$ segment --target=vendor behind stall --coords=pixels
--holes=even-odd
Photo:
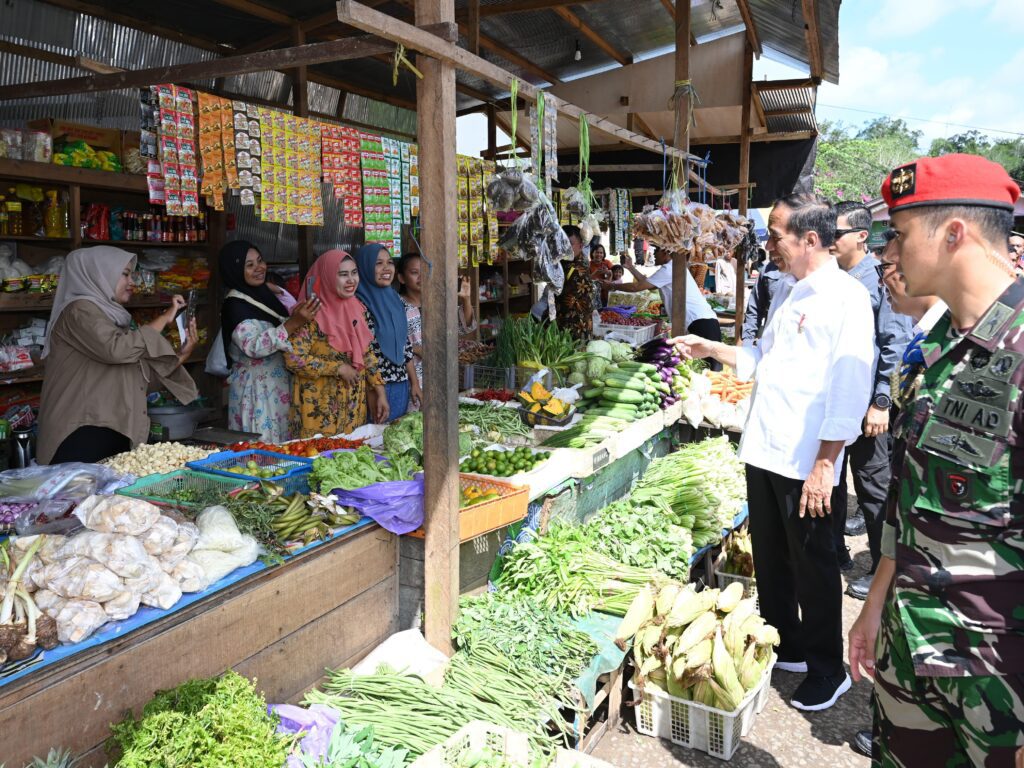
[[[562,227],[572,246],[573,260],[562,262],[562,266],[565,277],[562,291],[556,298],[557,323],[559,327],[570,332],[576,340],[588,340],[593,335],[594,285],[587,259],[583,252],[583,245],[579,227],[569,225]]]
[[[94,463],[145,442],[151,429],[146,404],[147,389],[156,385],[166,389],[181,402],[187,405],[197,397],[196,385],[181,366],[193,351],[198,334],[194,318],[189,324],[186,342],[177,353],[161,333],[186,304],[182,296],[173,296],[170,308],[145,326],[135,327],[125,306],[131,298],[131,275],[135,268],[135,255],[109,245],[73,250],[67,258],[51,312],[48,334],[42,355],[47,369],[41,394],[40,427],[37,450],[40,463],[52,464],[76,461]]]
[[[358,267],[350,254],[336,249],[323,253],[310,269],[307,279],[321,303],[319,312],[299,330],[291,340],[291,352],[285,352],[285,366],[294,373],[291,411],[294,434],[302,439],[321,434],[328,436],[348,434],[368,420],[368,390],[373,389],[377,395],[372,415],[377,422],[387,421],[387,400],[372,345],[373,340],[367,309],[356,296],[359,279]],[[311,299],[304,285],[299,296],[300,302]]]
[[[369,326],[374,338],[374,350],[385,387],[390,421],[405,415],[411,403],[417,407],[422,399],[414,362],[414,356],[409,334],[405,308],[398,293],[392,286],[396,270],[388,250],[379,244],[366,244],[357,251],[355,258],[359,273],[357,295],[368,310]]]
[[[220,253],[220,277],[227,291],[223,304],[221,332],[230,369],[229,384],[228,425],[230,429],[259,434],[261,440],[280,444],[290,439],[289,418],[292,384],[290,375],[285,367],[282,353],[291,349],[290,338],[315,316],[320,306],[319,298],[314,297],[300,304],[291,301],[294,311],[291,318],[283,300],[287,292],[267,280],[267,267],[258,249],[250,242],[239,240],[225,244]]]

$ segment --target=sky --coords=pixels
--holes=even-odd
[[[824,84],[819,88],[817,118],[856,127],[882,115],[905,119],[912,129],[924,132],[920,148],[926,152],[932,140],[977,128],[994,139],[1024,135],[1024,100],[1020,97],[1024,75],[1024,0],[843,0],[840,12],[840,85]],[[476,156],[486,145],[486,120],[483,115],[471,115],[458,120],[458,152]],[[754,62],[754,80],[797,78],[807,74],[771,60],[768,54]],[[497,143],[508,143],[503,133]]]

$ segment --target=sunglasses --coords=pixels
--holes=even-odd
[[[836,240],[848,234],[856,232],[866,232],[870,231],[866,228],[850,228],[846,229],[836,229],[835,234]]]
[[[886,274],[889,269],[896,266],[896,264],[892,262],[881,262],[874,267],[879,280],[884,280]]]

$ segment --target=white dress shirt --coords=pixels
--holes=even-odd
[[[688,328],[695,320],[703,319],[716,319],[717,316],[698,286],[690,271],[686,269],[686,324]],[[671,317],[672,313],[673,275],[673,264],[670,260],[647,278],[652,285],[659,289],[663,300],[664,314]]]
[[[841,270],[833,258],[802,280],[796,281],[782,302],[775,305],[758,346],[737,348],[737,375],[746,381],[756,374],[756,383],[739,453],[741,461],[789,478],[805,480],[812,470],[821,442],[840,440],[849,445],[860,435],[871,393],[874,358],[874,320],[869,296],[862,284]],[[834,485],[839,483],[842,453],[835,463]]]

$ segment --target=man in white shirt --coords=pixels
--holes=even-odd
[[[858,437],[870,397],[874,359],[874,318],[866,288],[840,269],[828,250],[835,237],[836,216],[831,206],[809,197],[792,195],[777,202],[770,215],[768,249],[778,255],[794,282],[788,294],[775,305],[758,346],[737,347],[707,342],[691,334],[675,341],[689,357],[712,357],[735,368],[740,379],[758,375],[739,455],[746,464],[750,525],[761,615],[781,632],[778,670],[808,673],[790,700],[794,707],[814,711],[829,708],[851,685],[843,664],[842,587],[830,515],[830,495],[838,481],[844,447]]]
[[[655,250],[655,263],[660,268],[649,276],[639,271],[627,255],[623,260],[623,267],[633,275],[633,282],[616,285],[615,291],[637,292],[657,289],[661,293],[663,304],[663,313],[671,318],[672,304],[672,276],[673,272],[672,253],[660,247]],[[687,270],[686,311],[687,331],[713,341],[721,340],[721,333],[716,314],[700,290],[691,274]]]

